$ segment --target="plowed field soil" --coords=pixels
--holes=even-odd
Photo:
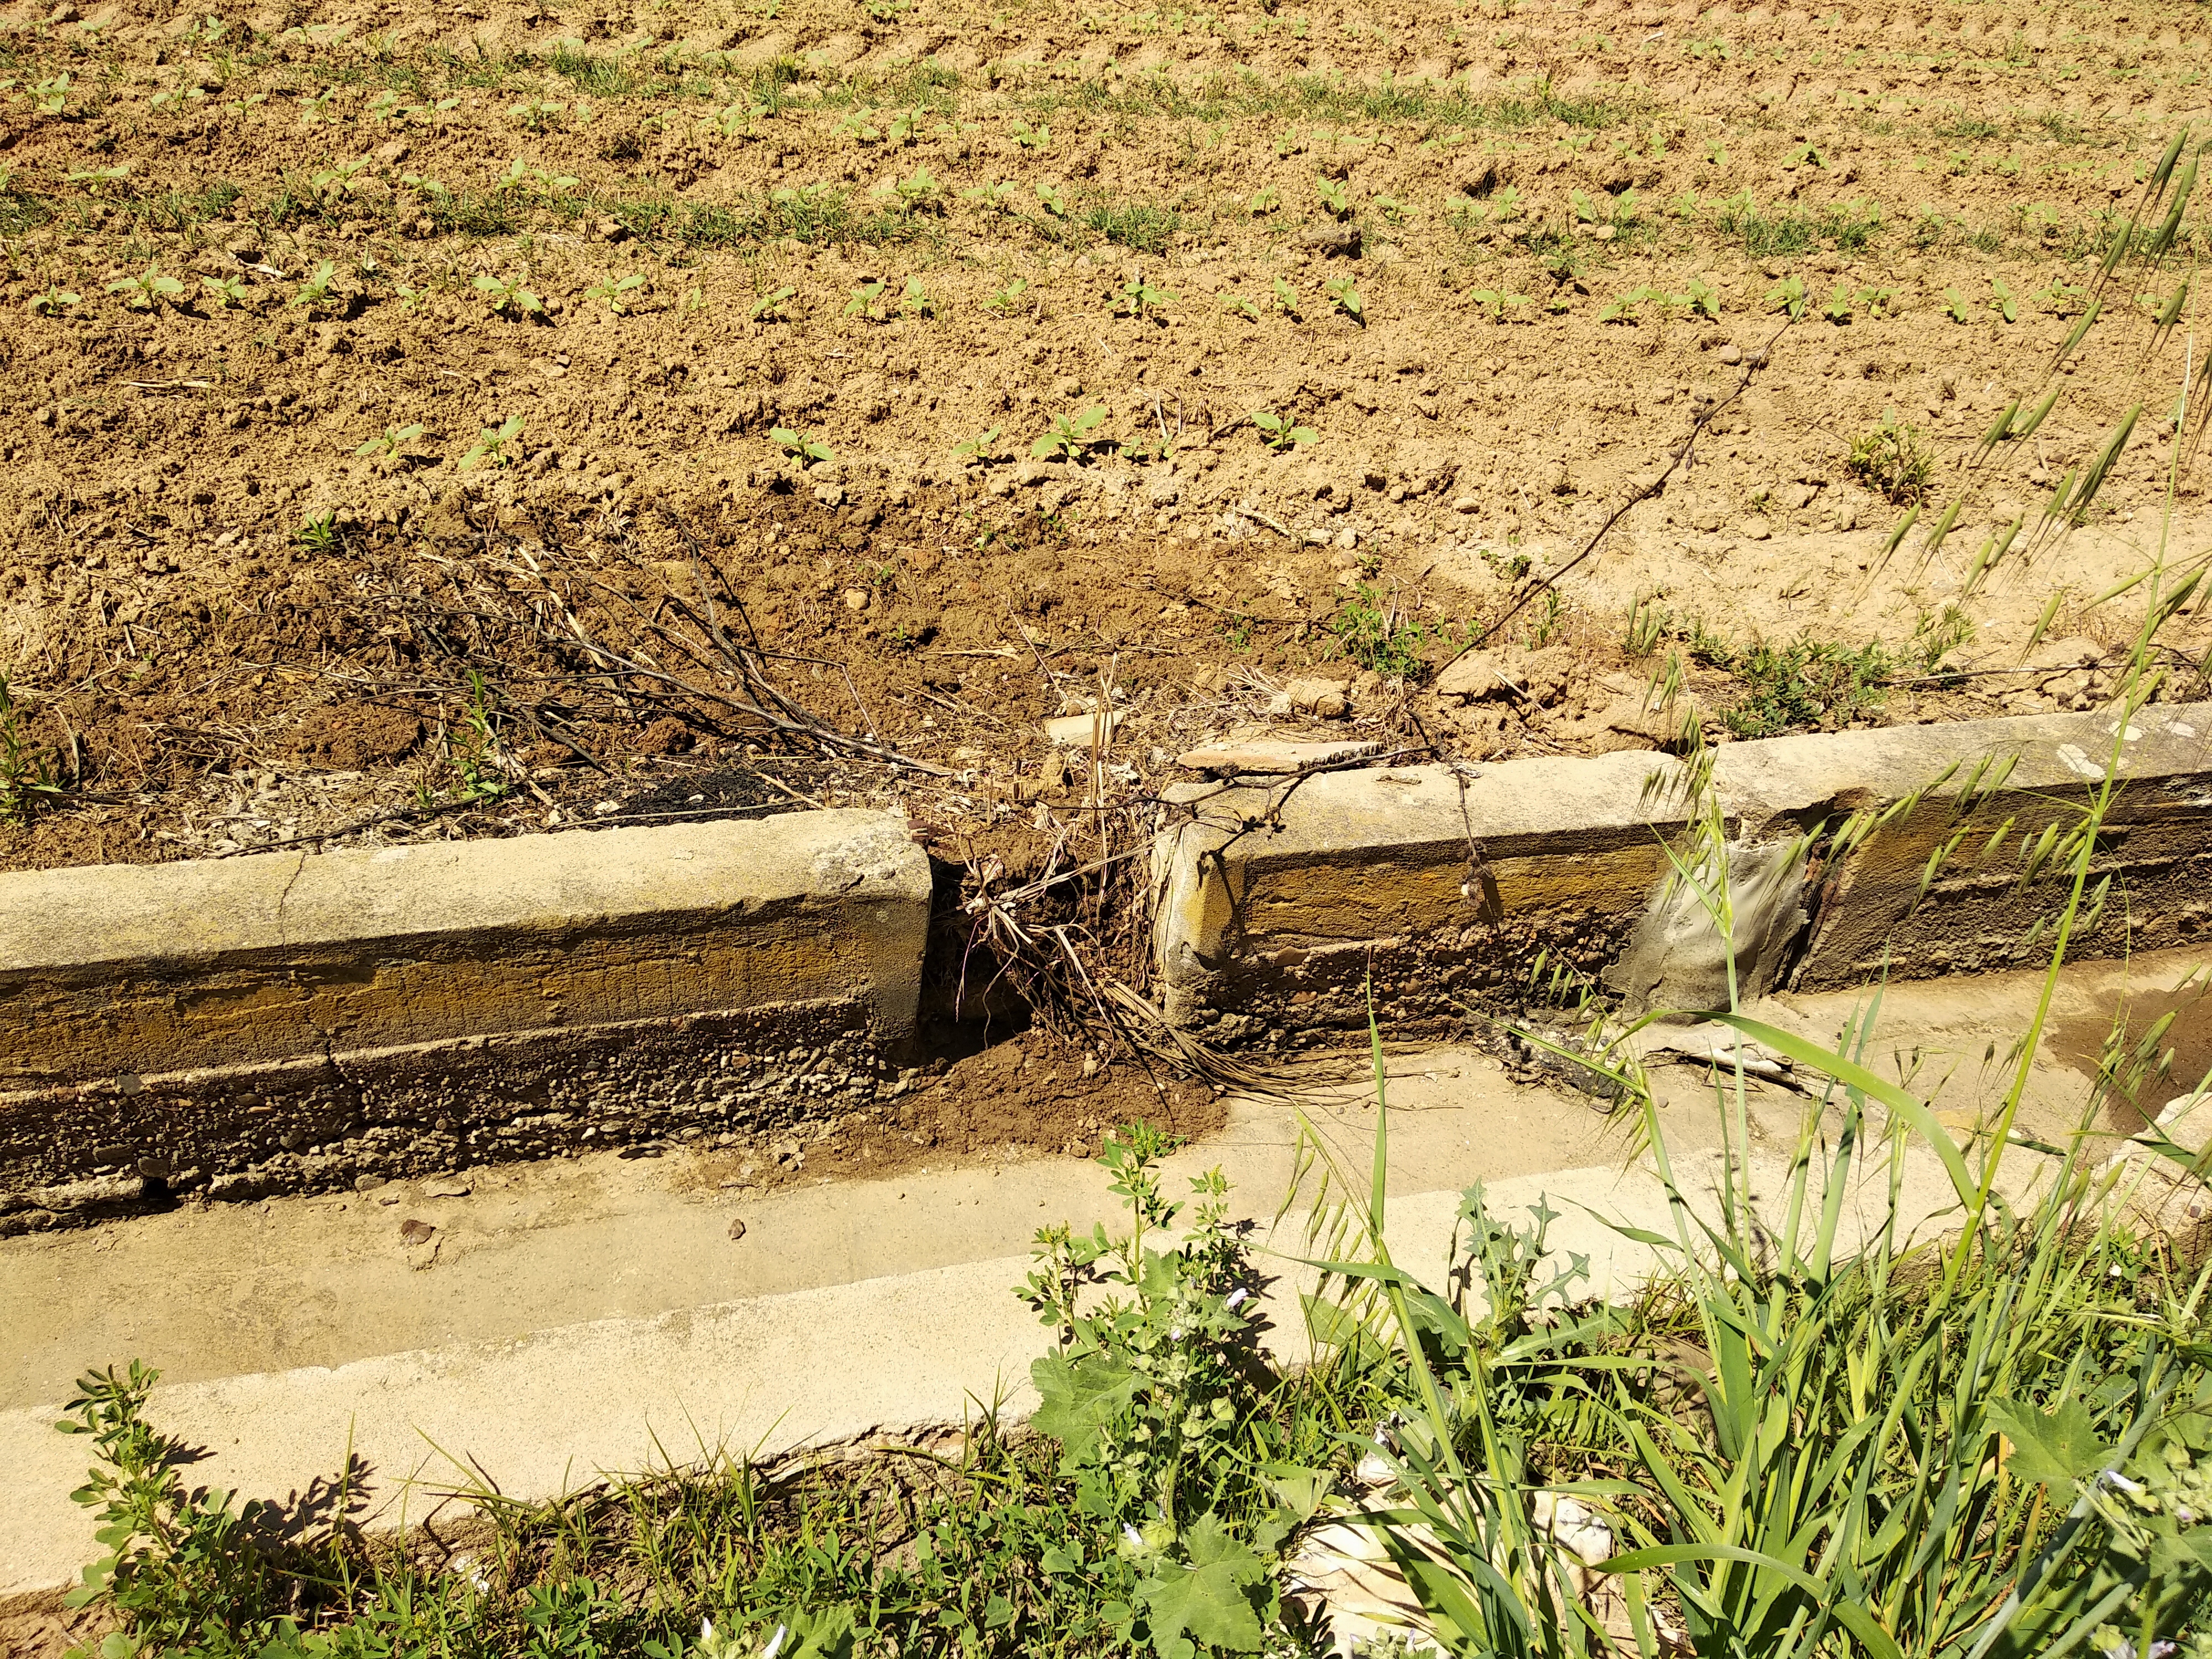
[[[2095,601],[2154,556],[2171,486],[2172,561],[2206,549],[2205,460],[2170,441],[2202,304],[2157,320],[2207,245],[2201,191],[2154,262],[2099,263],[2174,135],[2205,139],[2212,17],[2203,4],[2054,5],[1240,4],[1195,9],[930,0],[402,4],[229,12],[68,3],[0,11],[0,865],[162,859],[298,841],[468,833],[896,798],[937,835],[1019,824],[1088,789],[1039,723],[1112,703],[1114,777],[1147,790],[1200,738],[1322,732],[1449,755],[1582,751],[1831,726],[2087,705],[2103,695],[2145,590]],[[2142,405],[2084,524],[2063,542],[2036,534],[2045,502]],[[865,746],[793,740],[753,714],[768,682],[784,724],[826,721]],[[2182,615],[2169,691],[2196,696],[2205,627]],[[2061,394],[2033,434],[1979,452],[2004,409]]]

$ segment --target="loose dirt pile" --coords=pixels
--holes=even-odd
[[[2036,433],[1973,465],[1981,434],[2054,361],[2093,294],[2103,240],[2173,131],[2205,111],[2203,9],[1552,7],[1238,6],[1202,13],[772,0],[761,6],[301,7],[236,16],[69,4],[0,14],[0,210],[9,325],[0,338],[0,665],[15,701],[0,738],[0,864],[161,859],[348,835],[382,839],[896,798],[947,847],[1050,822],[1099,784],[1149,792],[1194,741],[1315,728],[1430,753],[1584,752],[1802,727],[2081,705],[2103,694],[2141,596],[2089,603],[2150,556],[2190,331],[2153,329],[2203,236],[2192,205],[2162,270],[2111,289]],[[2044,497],[2148,398],[2087,529],[2026,556]],[[927,765],[788,740],[732,702],[740,651],[805,714]],[[1038,723],[1108,701],[1119,711],[1109,781],[1068,765]],[[2175,552],[2205,544],[2202,460],[2180,469]],[[1587,560],[1573,556],[1698,431],[1695,449]],[[1927,526],[1959,497],[1948,538],[1885,544],[1917,499]],[[1978,551],[2023,516],[2028,527],[1978,577]]]

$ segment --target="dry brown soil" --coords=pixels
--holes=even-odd
[[[1111,698],[1121,713],[1110,782],[1141,793],[1197,738],[1338,719],[1392,746],[1477,755],[1650,745],[1672,735],[1637,699],[1675,660],[1709,734],[2081,705],[2142,597],[2090,604],[2154,549],[2188,327],[2153,345],[2150,315],[2203,246],[2194,205],[2162,270],[2123,271],[2035,436],[1971,466],[1978,438],[2012,397],[2035,392],[2094,284],[2100,240],[2172,132],[2204,115],[2212,33],[2201,4],[2075,5],[1239,4],[1206,10],[927,1],[298,5],[237,14],[41,1],[0,13],[0,666],[17,705],[0,737],[0,866],[224,854],[307,836],[377,840],[896,797],[956,856],[1089,791],[1056,771],[1037,721]],[[1978,549],[2093,451],[2136,400],[2147,405],[2086,529],[1968,586]],[[752,642],[796,705],[942,770],[886,768],[777,742],[732,705],[731,651]],[[1902,507],[1849,470],[1850,444],[1890,415],[1934,457],[1924,522],[1961,499],[1948,538],[1882,555]],[[1539,647],[1529,697],[1465,702],[1426,675],[1485,630]],[[1770,708],[1740,652],[1759,640],[1887,649]],[[1739,386],[1674,477],[1547,596],[1507,617]],[[2172,553],[2205,546],[2202,459],[2180,468]],[[1097,407],[1071,457],[1036,459],[1034,440]],[[1255,410],[1312,433],[1276,454]],[[1794,279],[1812,299],[1796,323],[1771,295]],[[778,428],[829,453],[793,459]]]

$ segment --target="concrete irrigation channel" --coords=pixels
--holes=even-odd
[[[0,1452],[15,1499],[0,1518],[0,1596],[50,1595],[88,1554],[88,1523],[68,1499],[84,1454],[50,1426],[77,1370],[137,1355],[164,1368],[158,1415],[208,1449],[197,1480],[282,1499],[338,1477],[349,1448],[362,1516],[416,1519],[474,1465],[521,1497],[704,1448],[781,1449],[951,1421],[994,1399],[1020,1407],[1041,1332],[1012,1294],[1040,1223],[1111,1218],[1099,1172],[1080,1161],[984,1151],[776,1182],[732,1159],[836,1119],[902,1125],[945,1089],[914,1047],[935,884],[928,858],[887,814],[830,811],[736,823],[0,876],[0,1311],[14,1337],[0,1374]],[[1975,860],[1999,824],[2021,846],[2077,809],[2117,755],[2121,782],[2096,859],[2112,892],[2063,981],[2027,1109],[2047,1129],[2071,1122],[2113,1024],[2172,1012],[2177,1084],[2212,1066],[2212,1026],[2190,988],[2212,891],[2212,705],[2062,715],[1733,744],[1717,750],[1706,793],[1662,756],[1284,772],[1257,753],[1182,791],[1154,848],[1157,981],[1171,1018],[1211,1042],[1304,1063],[1313,1082],[1300,1103],[1234,1093],[1179,1164],[1224,1166],[1247,1212],[1264,1223],[1286,1191],[1301,1125],[1356,1163],[1373,1121],[1340,1037],[1364,1033],[1367,984],[1394,1036],[1394,1242],[1401,1261],[1439,1267],[1461,1188],[1479,1178],[1510,1208],[1547,1194],[1648,1223],[1660,1196],[1590,1097],[1468,1043],[1465,1011],[1519,987],[1541,955],[1636,1000],[1696,994],[1718,964],[1662,896],[1668,854],[1694,813],[1717,814],[1746,889],[1778,893],[1738,963],[1766,1018],[1827,1042],[1886,975],[1880,1047],[1963,1130],[1987,1107],[2040,986],[2014,855]],[[1679,1156],[1712,1156],[1709,1076],[1682,1066],[1655,1073]],[[1779,1088],[1758,1099],[1753,1180],[1774,1184],[1803,1099]],[[1554,1237],[1592,1255],[1599,1290],[1638,1271],[1639,1253],[1580,1212]],[[1270,1301],[1277,1348],[1298,1352],[1297,1271],[1286,1257]],[[1931,1159],[1908,1183],[1908,1208],[1933,1218],[1948,1194]]]

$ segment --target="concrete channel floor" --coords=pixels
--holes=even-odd
[[[1027,1368],[1045,1335],[1015,1295],[1038,1225],[1117,1219],[1097,1165],[1044,1156],[908,1170],[894,1176],[736,1193],[687,1181],[684,1156],[628,1160],[605,1154],[334,1196],[194,1208],[0,1244],[0,1463],[13,1473],[16,1502],[0,1512],[0,1598],[69,1581],[91,1553],[88,1517],[66,1498],[82,1476],[85,1443],[50,1426],[83,1368],[142,1358],[164,1372],[154,1415],[206,1448],[194,1480],[300,1503],[340,1474],[350,1448],[360,1516],[403,1520],[482,1472],[513,1495],[541,1495],[714,1447],[767,1451],[906,1424],[954,1420],[994,1396],[1025,1407]],[[1481,1179],[1505,1213],[1547,1195],[1646,1226],[1664,1224],[1664,1205],[1615,1124],[1575,1090],[1516,1083],[1486,1054],[1443,1048],[1390,1058],[1392,1245],[1401,1263],[1440,1275],[1461,1188]],[[1890,988],[1867,1061],[1883,1075],[1911,1077],[1959,1131],[1983,1119],[2003,1092],[2003,1059],[2028,1021],[2041,977],[2011,974]],[[2172,1094],[2186,1091],[2212,1063],[2212,1010],[2191,982],[2199,958],[2180,954],[2069,970],[2034,1073],[2027,1121],[2045,1134],[2065,1133],[2116,1017],[2136,1029],[2174,1009]],[[1291,1182],[1300,1115],[1279,1100],[1234,1099],[1224,1130],[1172,1159],[1172,1178],[1220,1164],[1283,1276],[1269,1295],[1278,1348],[1292,1354],[1303,1211],[1271,1227]],[[1654,1073],[1677,1167],[1712,1167],[1719,1127],[1711,1079],[1700,1068],[1671,1065]],[[1364,1182],[1374,1118],[1356,1055],[1332,1083],[1318,1079],[1303,1119]],[[1556,1243],[1593,1255],[1597,1290],[1632,1276],[1649,1259],[1589,1214],[1557,1202]],[[1753,1091],[1753,1179],[1777,1191],[1804,1102],[1784,1090]],[[1776,997],[1757,1012],[1779,1024],[1831,1041],[1863,996]],[[1908,1182],[1912,1206],[1939,1221],[1949,1193],[1928,1158]],[[432,1246],[400,1242],[402,1220],[433,1222]]]

